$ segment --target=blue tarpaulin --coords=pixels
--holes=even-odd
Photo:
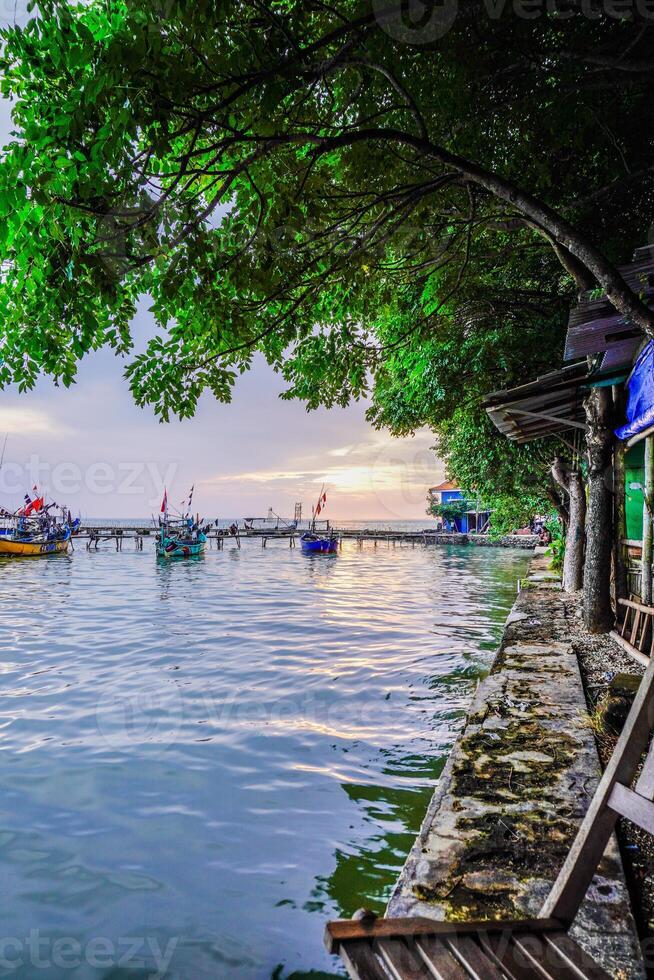
[[[617,437],[622,440],[627,440],[649,428],[654,425],[654,341],[650,341],[639,354],[627,383],[628,396],[626,413],[627,417],[627,423],[616,430]]]

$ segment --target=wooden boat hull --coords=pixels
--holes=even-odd
[[[5,556],[25,557],[28,556],[40,556],[67,552],[69,544],[69,539],[57,541],[43,542],[39,543],[33,542],[24,542],[12,540],[8,540],[5,536],[0,536],[0,557]]]
[[[204,553],[206,546],[206,539],[201,541],[176,543],[173,548],[167,548],[158,542],[157,545],[157,556],[166,559],[195,557]]]
[[[327,554],[332,554],[337,552],[338,546],[338,540],[335,538],[324,538],[310,539],[303,536],[301,539],[301,545],[302,551],[306,553]]]

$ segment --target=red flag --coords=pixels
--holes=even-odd
[[[321,505],[319,502],[316,509],[316,516],[320,514],[321,512]]]
[[[165,513],[167,510],[167,491],[165,488],[163,498],[161,506],[161,513]]]
[[[43,508],[44,504],[44,497],[39,497],[32,501],[31,507],[31,511],[38,512]]]
[[[326,492],[324,492],[323,495],[322,499],[323,505],[326,504],[327,497],[326,496]]]

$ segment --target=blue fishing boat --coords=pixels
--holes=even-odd
[[[186,512],[173,517],[169,516],[168,507],[167,492],[165,490],[161,508],[163,516],[159,518],[159,536],[156,542],[156,556],[167,559],[196,557],[203,554],[205,550],[207,541],[206,528],[201,526],[199,516],[194,520],[190,513],[193,494],[193,488],[191,488]]]
[[[308,553],[336,553],[338,549],[338,537],[332,533],[322,534],[309,531],[304,533],[300,538],[302,550]]]
[[[333,554],[337,552],[339,543],[338,537],[334,532],[329,530],[329,524],[325,532],[316,531],[316,521],[326,504],[327,498],[324,486],[322,487],[317,504],[312,510],[312,520],[310,530],[301,535],[300,539],[302,551],[306,553],[321,554]]]
[[[201,555],[205,550],[207,539],[206,535],[201,531],[197,531],[194,536],[188,537],[184,532],[180,533],[172,531],[166,532],[162,526],[160,530],[160,536],[156,543],[156,551],[158,556],[168,559],[177,558],[186,558]]]

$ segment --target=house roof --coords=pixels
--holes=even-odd
[[[460,490],[459,486],[453,481],[446,481],[431,488],[429,492],[436,492],[447,491]]]
[[[571,310],[563,360],[576,362],[539,377],[534,381],[515,388],[489,393],[482,403],[496,427],[511,440],[521,443],[561,433],[568,429],[586,430],[583,398],[589,388],[599,385],[618,384],[626,379],[638,349],[643,345],[643,333],[614,308],[605,295],[598,296],[596,290],[584,293],[578,304]],[[648,245],[636,250],[631,263],[618,269],[629,286],[650,306],[654,308],[654,245]]]
[[[564,360],[568,361],[594,354],[604,354],[600,369],[607,370],[630,365],[643,339],[642,331],[633,325],[626,317],[617,311],[604,295],[597,297],[595,291],[584,293],[577,305],[571,309],[565,347]],[[619,271],[629,286],[650,306],[654,305],[654,246],[648,245],[636,250],[631,263],[619,267]]]
[[[571,428],[585,430],[585,417],[583,407],[584,388],[589,386],[591,373],[586,363],[582,362],[544,375],[529,383],[514,388],[488,394],[482,403],[496,427],[512,441],[523,443],[555,434]]]

